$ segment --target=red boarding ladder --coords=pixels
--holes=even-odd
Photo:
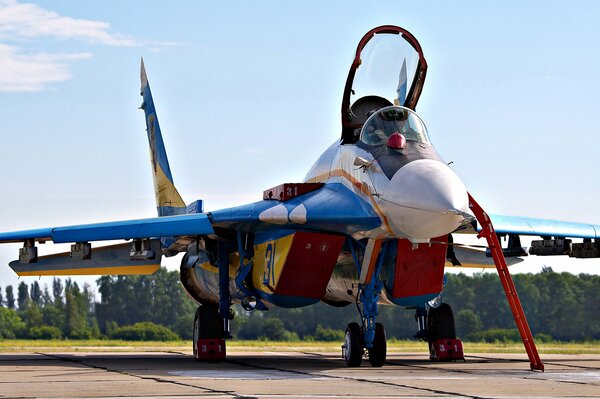
[[[469,206],[476,217],[482,228],[477,236],[478,238],[485,237],[493,258],[509,304],[515,321],[530,361],[530,366],[531,370],[535,370],[544,371],[544,366],[540,358],[529,326],[516,290],[503,254],[501,245],[496,234],[490,218],[486,213],[473,198],[469,193]]]

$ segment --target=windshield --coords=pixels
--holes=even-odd
[[[374,146],[385,144],[390,136],[396,132],[402,134],[407,140],[421,143],[430,144],[425,125],[417,114],[405,107],[390,106],[381,109],[377,111],[367,119],[361,131],[360,140],[365,144]]]

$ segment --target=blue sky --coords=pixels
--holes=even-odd
[[[164,2],[107,1],[103,2],[59,1],[23,2],[0,0],[0,177],[0,231],[151,216],[155,209],[143,115],[139,107],[139,58],[144,57],[176,185],[187,203],[202,197],[208,210],[258,200],[263,190],[283,182],[301,180],[319,154],[339,136],[341,94],[355,46],[366,31],[380,24],[395,24],[407,28],[419,39],[430,67],[418,110],[428,127],[432,142],[489,212],[600,223],[600,185],[596,176],[600,166],[600,125],[597,118],[600,101],[600,56],[598,52],[600,3],[591,2],[444,2],[346,1]],[[17,255],[18,246],[0,246],[0,264],[5,265]],[[0,267],[0,286],[17,281],[11,270]],[[40,252],[54,251],[49,245]]]

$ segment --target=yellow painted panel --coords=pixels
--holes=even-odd
[[[294,234],[293,234],[274,240],[259,244],[254,246],[255,252],[254,263],[252,273],[252,279],[254,287],[266,293],[273,293],[276,287],[287,258],[292,242]]]
[[[237,252],[229,254],[229,278],[235,278],[237,274],[237,270],[239,269],[239,256]],[[218,275],[218,267],[214,266],[208,262],[205,262],[199,265],[200,268]]]
[[[154,177],[156,201],[157,206],[185,207],[185,204],[174,185],[167,177],[157,162],[157,167],[155,171]]]
[[[145,265],[133,266],[129,265],[123,266],[113,266],[92,268],[70,269],[45,270],[29,271],[24,271],[17,273],[20,276],[48,276],[81,275],[145,275],[152,274],[161,267],[159,263],[154,265]]]
[[[214,266],[207,261],[199,265],[200,268],[213,273],[218,274],[218,268]]]

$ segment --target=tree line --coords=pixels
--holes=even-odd
[[[22,281],[16,288],[16,296],[13,286],[0,287],[0,338],[59,339],[79,339],[102,338],[160,340],[190,339],[196,303],[188,297],[181,286],[178,272],[161,268],[152,276],[103,276],[97,280],[98,301],[93,288],[86,284],[82,287],[72,280],[55,278],[50,286],[41,287],[36,280],[29,285]],[[600,340],[600,323],[595,306],[600,303],[600,277],[584,274],[555,273],[549,268],[538,274],[518,274],[513,277],[532,330],[539,340]],[[453,306],[458,336],[464,339],[476,341],[519,340],[513,318],[497,274],[486,273],[469,276],[462,274],[448,274],[443,294],[444,301]],[[359,318],[354,304],[339,309],[320,303],[306,308],[247,312],[236,306],[236,318],[232,324],[234,337],[241,339],[306,340],[341,341],[346,324]],[[402,339],[412,339],[417,330],[413,310],[381,305],[379,319],[385,325],[387,336]]]

